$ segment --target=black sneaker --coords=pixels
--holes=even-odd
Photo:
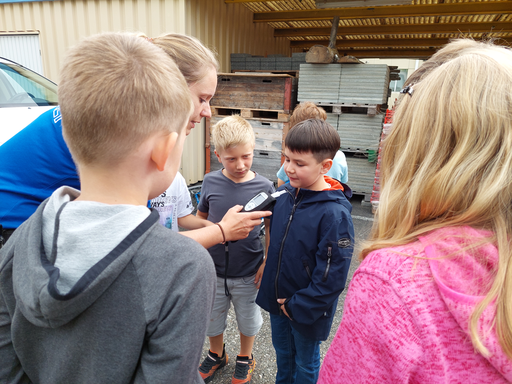
[[[254,369],[256,364],[255,360],[251,354],[250,360],[248,356],[242,356],[238,355],[236,359],[236,364],[235,371],[232,378],[232,384],[243,384],[250,383],[252,379]]]
[[[225,366],[228,362],[228,357],[225,351],[225,344],[223,347],[223,352],[222,357],[219,357],[218,354],[213,352],[209,350],[208,354],[199,367],[199,372],[201,376],[205,383],[210,383],[213,379],[217,370]]]

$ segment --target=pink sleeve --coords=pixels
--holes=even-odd
[[[327,353],[322,366],[318,383],[322,384],[347,383],[388,383],[399,384],[417,380],[421,381],[421,368],[419,363],[422,356],[422,349],[420,332],[407,308],[388,281],[382,279],[375,275],[359,271],[355,275],[350,285],[345,303],[343,318],[335,337]]]

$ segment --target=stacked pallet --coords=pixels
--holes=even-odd
[[[306,63],[305,57],[307,53],[303,52],[293,53],[291,57],[286,57],[280,54],[271,54],[266,57],[260,56],[255,56],[244,53],[231,53],[231,72],[247,70],[254,71],[258,70],[279,71],[295,71],[299,70],[302,63]]]
[[[262,175],[272,181],[277,182],[276,174],[282,163],[282,146],[289,127],[290,116],[296,103],[297,87],[297,78],[288,75],[278,74],[249,73],[219,74],[217,92],[211,101],[212,117],[206,121],[207,137],[206,172],[221,169],[222,165],[218,161],[214,152],[214,145],[210,141],[209,129],[223,118],[234,114],[238,114],[245,118],[252,126],[256,137],[256,143],[252,170]]]
[[[301,64],[298,91],[298,101],[310,101],[324,108],[327,113],[327,121],[338,130],[341,141],[341,148],[346,155],[349,172],[349,184],[355,194],[362,194],[369,202],[373,188],[376,154],[378,150],[384,117],[380,112],[382,107],[387,101],[390,76],[390,68],[386,65],[348,64]]]

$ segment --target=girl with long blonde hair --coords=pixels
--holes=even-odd
[[[384,145],[381,170],[381,198],[370,240],[360,254],[363,260],[349,287],[342,321],[322,367],[319,383],[377,383],[442,382],[499,383],[512,381],[512,58],[511,50],[493,44],[463,40],[450,43],[429,60],[407,87],[394,117],[392,130]]]

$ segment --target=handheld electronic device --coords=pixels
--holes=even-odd
[[[262,191],[255,195],[250,201],[246,203],[242,210],[242,212],[262,211],[271,210],[275,204],[276,198],[286,192],[285,189],[281,191],[270,194],[266,193],[268,192]]]

